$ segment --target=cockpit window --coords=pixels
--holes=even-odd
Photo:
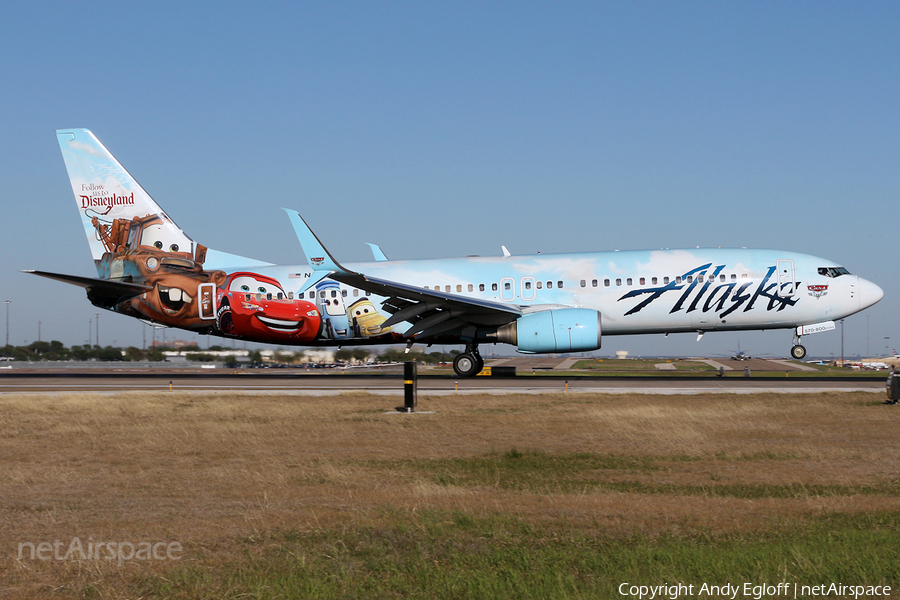
[[[850,273],[846,268],[842,267],[819,267],[817,270],[819,275],[834,278],[840,277],[842,275],[849,275]]]

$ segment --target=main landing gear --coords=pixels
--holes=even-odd
[[[454,360],[453,365],[454,370],[459,377],[469,377],[474,376],[481,372],[484,366],[484,360],[478,352],[477,345],[473,344],[467,344],[465,352],[458,354]]]
[[[797,360],[802,360],[806,356],[807,352],[805,347],[800,344],[800,336],[795,333],[793,340],[793,345],[790,352],[792,357]]]

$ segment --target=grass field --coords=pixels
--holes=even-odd
[[[435,414],[383,414],[400,400],[365,394],[327,397],[172,393],[155,394],[0,395],[0,598],[619,598],[618,585],[778,583],[891,585],[900,586],[900,412],[876,394],[719,395],[681,396],[563,394],[420,397],[420,408]],[[83,544],[133,544],[179,543],[178,560],[107,559],[75,555],[65,560],[20,557],[21,544],[61,543],[63,553],[76,538]]]

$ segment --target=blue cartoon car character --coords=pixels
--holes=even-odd
[[[332,339],[339,339],[351,337],[351,333],[345,306],[339,284],[330,280],[324,280],[316,285],[316,298],[325,328],[325,337]]]

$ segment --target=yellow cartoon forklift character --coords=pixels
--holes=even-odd
[[[382,324],[386,321],[386,317],[380,314],[374,305],[366,296],[351,305],[348,309],[348,315],[351,320],[354,337],[367,337],[379,335],[390,332],[391,327],[382,327]]]

